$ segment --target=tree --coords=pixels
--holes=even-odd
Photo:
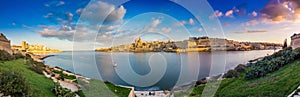
[[[287,48],[287,39],[285,39],[284,42],[283,49]]]

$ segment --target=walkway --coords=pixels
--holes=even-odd
[[[172,95],[170,96],[170,95],[169,91],[163,92],[165,91],[134,91],[134,92],[136,96],[137,97],[175,97]]]

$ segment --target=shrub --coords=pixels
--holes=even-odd
[[[240,64],[233,70],[237,70],[236,71],[241,73],[242,72],[246,71],[247,67],[245,65],[241,64]]]
[[[8,53],[8,52],[4,50],[0,50],[0,60],[3,61],[9,61],[14,59],[14,57]]]
[[[30,65],[29,69],[39,74],[43,74],[44,69],[45,65],[44,64],[39,62],[33,61],[31,67]]]
[[[258,78],[264,76],[269,73],[278,70],[285,65],[295,60],[296,59],[300,58],[300,47],[299,49],[291,50],[293,49],[289,47],[289,48],[284,49],[277,52],[269,56],[264,57],[263,59],[258,61],[252,65],[250,66],[249,70],[246,74],[245,78],[249,80],[250,79]]]
[[[13,54],[13,55],[15,59],[24,58],[26,56],[24,56],[20,53],[15,53],[17,54]]]
[[[238,72],[235,70],[229,70],[225,75],[224,73],[224,78],[238,78],[239,76],[239,72]]]
[[[82,90],[79,90],[75,92],[77,94],[81,97],[86,97],[83,92]]]
[[[54,85],[51,89],[51,90],[56,96],[61,97],[74,97],[77,95],[75,93],[70,90],[66,88],[61,87],[59,83],[54,83]]]
[[[13,97],[27,97],[29,96],[30,88],[29,84],[26,80],[24,76],[23,77],[20,73],[14,72],[2,72],[4,73],[0,74],[0,91],[6,95],[11,95]]]
[[[76,76],[72,75],[68,75],[63,73],[63,71],[52,70],[54,71],[52,72],[59,74],[62,78],[63,79],[70,79],[71,80],[76,79]]]
[[[28,53],[24,56],[25,58],[28,62],[34,62],[34,59],[32,58],[31,57]]]

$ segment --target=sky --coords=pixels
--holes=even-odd
[[[10,41],[12,45],[20,45],[22,40],[25,40],[31,44],[37,43],[46,45],[51,48],[65,50],[92,50],[98,47],[108,47],[122,44],[131,43],[140,36],[145,41],[152,41],[154,40],[165,41],[169,40],[178,41],[186,39],[192,36],[201,37],[199,36],[219,37],[221,32],[221,38],[225,38],[240,41],[283,43],[284,39],[288,39],[295,33],[300,33],[298,29],[300,25],[300,0],[192,0],[184,2],[190,7],[183,6],[181,0],[126,0],[120,0],[118,1],[112,0],[24,0],[0,0],[0,32],[5,34]],[[208,2],[207,7],[205,2]]]

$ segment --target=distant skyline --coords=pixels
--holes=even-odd
[[[92,10],[89,10],[84,13],[91,11],[93,14],[80,17],[83,12],[83,9],[89,4],[90,0],[77,0],[73,1],[69,0],[32,0],[28,1],[24,0],[0,0],[0,12],[2,13],[0,16],[0,32],[5,34],[12,43],[14,45],[20,45],[23,39],[31,43],[36,43],[43,44],[51,48],[66,50],[72,50],[74,31],[81,37],[76,37],[78,44],[85,44],[85,39],[95,36],[97,35],[95,47],[105,47],[110,46],[114,37],[121,40],[120,43],[132,42],[132,38],[137,38],[132,34],[136,34],[146,32],[153,32],[154,34],[144,35],[146,41],[155,40],[174,39],[181,40],[190,36],[206,36],[205,28],[203,28],[201,22],[197,21],[196,17],[191,14],[184,8],[167,0],[133,0],[120,6],[114,5],[104,1],[94,1],[94,3],[90,5],[90,9],[97,9],[96,11]],[[268,42],[283,43],[284,39],[289,39],[295,33],[300,33],[299,29],[300,25],[300,0],[212,0],[207,0],[214,10],[214,14],[211,14],[211,19],[219,19],[223,29],[226,38],[228,39],[240,41],[263,42]],[[93,27],[85,24],[85,20],[92,24],[94,20],[100,20],[104,18],[107,18],[101,26],[101,31],[96,35],[87,32],[97,29],[98,27]],[[98,18],[92,19],[85,19],[86,17],[90,17],[96,14]],[[92,50],[95,48],[87,48],[83,45],[82,48],[77,48],[84,50],[88,49]],[[109,13],[113,12],[107,17],[101,14],[105,13]],[[155,34],[156,32],[162,33],[161,35]],[[127,39],[119,38],[120,37],[128,37]],[[77,33],[75,29],[77,23]],[[200,11],[206,9],[198,9]],[[77,21],[81,18],[82,21]]]

